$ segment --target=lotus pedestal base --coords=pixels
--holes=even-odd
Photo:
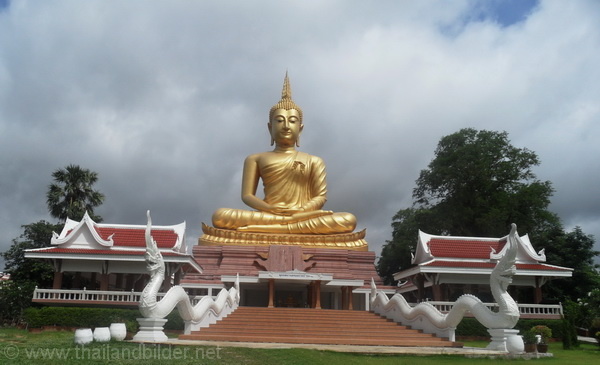
[[[133,337],[133,341],[140,342],[163,342],[169,339],[164,332],[164,325],[167,321],[167,319],[157,318],[137,318],[139,325],[139,330],[135,336]]]
[[[487,329],[491,336],[491,342],[486,348],[490,350],[500,351],[515,354],[523,353],[524,349],[524,344],[521,336],[518,336],[519,330],[509,329]]]

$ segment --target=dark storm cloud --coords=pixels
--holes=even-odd
[[[107,1],[56,1],[42,2],[14,1],[0,12],[0,227],[3,233],[0,250],[5,250],[24,224],[48,218],[44,195],[53,170],[74,163],[99,173],[98,187],[107,197],[98,212],[109,223],[143,224],[146,210],[151,208],[156,224],[188,223],[187,238],[193,244],[200,234],[200,221],[209,222],[212,211],[220,207],[243,207],[239,197],[242,161],[247,154],[270,149],[266,125],[268,110],[279,98],[283,76],[289,70],[295,100],[304,110],[305,126],[300,149],[323,157],[328,165],[329,209],[353,212],[359,219],[359,228],[366,228],[371,249],[379,253],[382,244],[391,237],[391,219],[397,210],[410,206],[412,190],[420,169],[427,167],[439,138],[465,127],[507,131],[515,145],[537,151],[543,164],[537,171],[540,179],[553,181],[557,191],[552,207],[569,227],[580,224],[585,232],[600,235],[598,157],[600,81],[600,49],[600,5],[592,1],[545,1],[524,10],[520,22],[499,24],[493,16],[481,19],[469,15],[481,10],[481,1],[458,1],[440,6],[436,1],[380,2],[377,6],[359,2],[315,1],[249,3],[244,1],[218,2],[157,1],[148,3]]]

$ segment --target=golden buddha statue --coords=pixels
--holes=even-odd
[[[322,209],[326,201],[326,179],[325,164],[321,158],[296,150],[303,127],[302,110],[292,100],[289,79],[286,72],[281,100],[270,109],[268,127],[271,138],[271,144],[276,147],[271,151],[254,154],[247,157],[244,163],[241,194],[243,202],[254,210],[222,208],[217,210],[212,217],[213,226],[220,230],[234,230],[238,239],[244,233],[283,235],[336,235],[352,233],[356,226],[356,217],[350,213],[339,213]],[[353,248],[365,248],[364,231],[359,234],[347,235]],[[297,237],[296,243],[305,246],[319,245],[314,238]],[[264,199],[256,195],[260,179],[264,188]],[[340,239],[331,239],[329,244],[320,243],[324,246],[339,246]],[[204,231],[208,234],[214,234],[215,230],[205,226]],[[221,233],[221,237],[232,237],[232,235]],[[230,242],[222,238],[221,243]],[[292,242],[293,238],[284,242]]]

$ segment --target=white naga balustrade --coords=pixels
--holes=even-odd
[[[137,319],[140,325],[140,329],[133,339],[134,341],[149,342],[165,342],[167,338],[163,331],[163,326],[167,321],[165,317],[177,307],[179,313],[185,324],[184,332],[188,334],[201,328],[206,327],[237,309],[240,300],[239,283],[239,276],[236,280],[234,286],[228,290],[222,289],[218,294],[216,299],[206,296],[200,299],[198,303],[193,306],[188,295],[181,286],[174,286],[165,294],[161,300],[158,296],[158,291],[162,285],[165,275],[165,264],[161,253],[151,235],[152,224],[149,210],[147,213],[148,223],[145,231],[146,249],[145,257],[147,269],[151,278],[141,294],[139,302],[139,310],[143,317]]]
[[[455,341],[455,329],[466,315],[472,315],[483,325],[487,328],[492,340],[487,349],[513,353],[521,353],[524,348],[523,340],[518,334],[518,330],[513,329],[520,317],[520,312],[518,305],[510,295],[507,290],[516,271],[515,262],[520,239],[517,233],[516,226],[514,223],[507,238],[507,243],[500,254],[490,253],[490,259],[499,259],[490,276],[490,287],[494,298],[498,304],[498,310],[494,311],[476,297],[469,294],[465,294],[458,298],[452,305],[442,309],[448,310],[445,314],[429,302],[422,302],[413,307],[407,303],[402,295],[396,294],[389,299],[384,293],[378,291],[373,280],[371,282],[370,308],[376,313],[400,323],[443,337],[447,337],[450,341]]]
[[[532,318],[547,318],[560,319],[563,314],[563,308],[561,304],[552,305],[542,304],[528,304],[518,303],[519,312],[521,317]],[[454,302],[436,301],[428,301],[426,302],[436,308],[439,312],[444,313],[450,312],[455,304]],[[498,312],[500,306],[496,303],[481,303],[493,312]],[[410,307],[415,307],[419,303],[409,303]]]

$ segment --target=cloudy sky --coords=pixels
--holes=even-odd
[[[212,212],[219,207],[244,207],[240,199],[241,166],[246,155],[270,149],[267,122],[269,108],[279,100],[284,74],[288,69],[295,101],[303,108],[305,126],[300,150],[323,157],[328,166],[328,210],[354,212],[376,254],[391,236],[391,219],[395,212],[412,204],[411,194],[420,170],[426,167],[440,138],[466,127],[508,132],[513,145],[534,150],[542,161],[536,172],[540,179],[552,181],[556,191],[550,208],[560,216],[567,229],[579,225],[586,233],[600,236],[600,2],[596,1],[358,1],[160,1],[0,0],[0,233],[0,251],[4,251],[21,232],[20,225],[50,219],[44,199],[53,171],[74,163],[99,173],[97,188],[107,196],[98,212],[107,223],[145,224],[145,210],[152,210],[154,224],[165,225],[187,221],[187,240],[193,245],[201,233],[200,222],[209,222]]]

